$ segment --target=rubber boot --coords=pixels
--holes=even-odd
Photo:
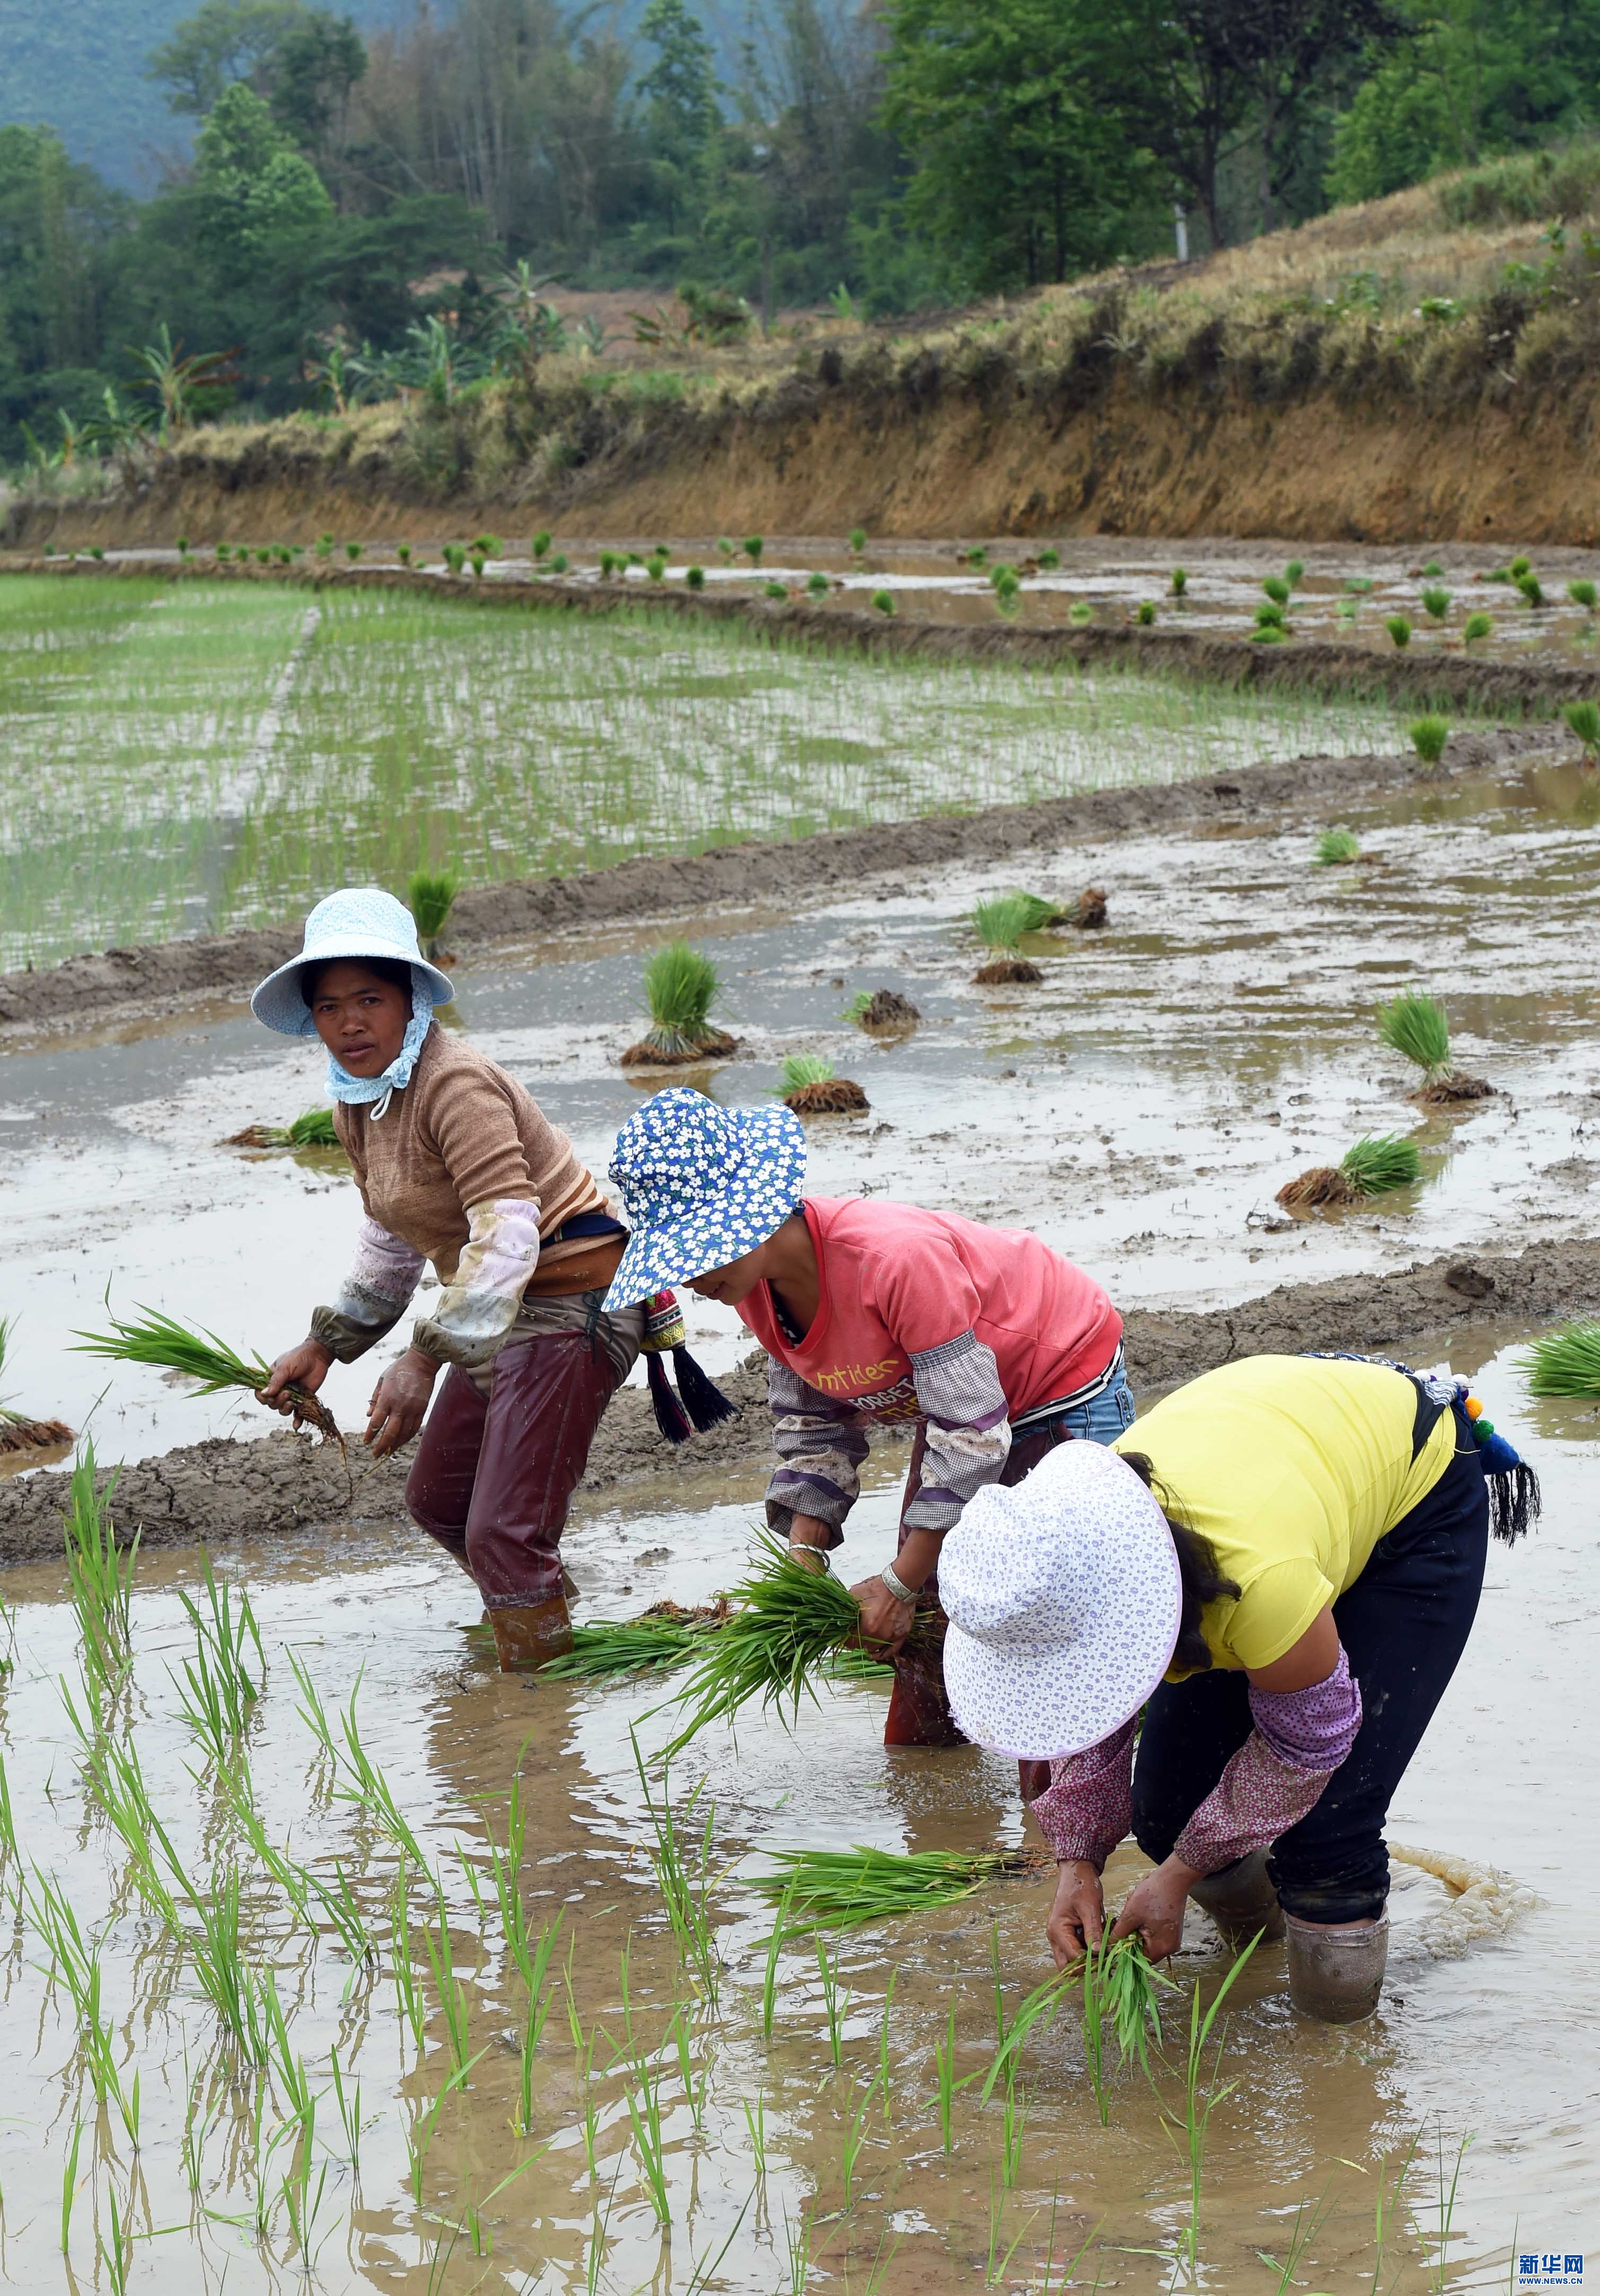
[[[1304,2015],[1327,2023],[1348,2024],[1372,2016],[1379,2003],[1386,1965],[1389,1924],[1386,1914],[1373,1922],[1346,1924],[1323,1924],[1287,1915],[1289,1990],[1293,2006]]]
[[[571,1650],[573,1639],[565,1595],[558,1594],[540,1604],[499,1607],[489,1611],[501,1670],[506,1672],[530,1670]]]
[[[1266,1850],[1256,1849],[1218,1875],[1208,1876],[1192,1886],[1189,1895],[1214,1922],[1225,1943],[1236,1954],[1259,1933],[1265,1942],[1276,1942],[1285,1934],[1285,1917],[1279,1906],[1276,1892],[1268,1874]]]

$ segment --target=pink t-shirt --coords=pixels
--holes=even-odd
[[[816,1250],[821,1283],[817,1316],[799,1345],[784,1338],[767,1283],[758,1286],[736,1310],[766,1351],[818,1392],[876,1422],[914,1421],[920,1415],[911,1358],[971,1332],[994,1353],[1009,1415],[1013,1418],[1082,1387],[1110,1364],[1122,1334],[1121,1319],[1103,1287],[1027,1231],[989,1226],[953,1215],[876,1199],[808,1199],[801,1205]]]

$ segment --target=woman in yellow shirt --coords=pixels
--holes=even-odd
[[[1288,1933],[1291,1997],[1307,2013],[1345,2022],[1375,2008],[1387,1951],[1388,1805],[1465,1649],[1479,1599],[1490,1529],[1510,1543],[1538,1516],[1538,1482],[1456,1379],[1353,1357],[1257,1357],[1222,1367],[1168,1396],[1112,1447],[1063,1446],[1014,1488],[981,1491],[947,1541],[939,1570],[949,1628],[945,1669],[953,1710],[968,1735],[996,1751],[1051,1762],[1051,1786],[1030,1805],[1058,1859],[1058,1886],[1046,1934],[1062,1966],[1102,1935],[1104,1861],[1129,1829],[1156,1866],[1130,1893],[1112,1935],[1140,1931],[1153,1956],[1176,1950],[1191,1895],[1235,1939]]]

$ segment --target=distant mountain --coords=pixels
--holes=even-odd
[[[0,123],[47,123],[58,131],[73,159],[91,163],[109,182],[128,190],[148,193],[158,179],[160,154],[189,150],[193,124],[168,111],[164,93],[144,77],[150,54],[194,9],[198,0],[0,0]],[[349,13],[365,31],[399,20],[412,14],[411,0],[334,0],[334,13]]]

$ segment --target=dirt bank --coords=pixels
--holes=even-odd
[[[1389,1351],[1487,1314],[1531,1322],[1590,1306],[1600,1285],[1600,1243],[1534,1246],[1521,1255],[1453,1252],[1391,1275],[1354,1275],[1317,1284],[1281,1287],[1258,1300],[1212,1312],[1132,1312],[1126,1320],[1129,1374],[1136,1390],[1147,1394],[1241,1356],[1339,1347]],[[389,1521],[402,1515],[406,1456],[368,1469],[357,1462],[353,1497],[339,1452],[284,1432],[257,1439],[208,1441],[139,1462],[120,1473],[114,1505],[119,1537],[154,1547],[255,1538],[329,1521]],[[665,1455],[644,1390],[622,1392],[603,1421],[583,1488],[589,1493],[623,1492],[631,1480],[660,1474]],[[42,1559],[59,1553],[67,1474],[46,1471],[0,1487],[0,1564]],[[694,1466],[757,1467],[769,1454],[764,1371],[754,1357],[722,1383],[742,1414],[677,1455]]]

